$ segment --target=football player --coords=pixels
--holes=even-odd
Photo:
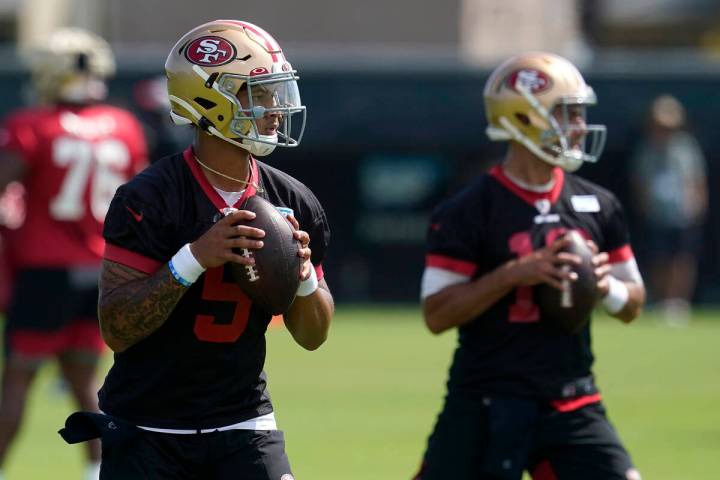
[[[58,358],[62,373],[79,405],[88,410],[97,410],[95,373],[99,357],[104,350],[96,313],[98,290],[97,285],[103,251],[102,224],[115,190],[146,163],[146,146],[140,125],[129,112],[102,103],[107,91],[105,80],[114,72],[114,58],[108,43],[96,35],[80,29],[63,29],[54,33],[27,53],[34,89],[39,105],[14,112],[4,120],[0,134],[0,190],[18,180],[26,190],[26,217],[21,227],[14,232],[8,248],[15,274],[15,282],[5,327],[6,360],[3,365],[2,396],[0,407],[0,463],[4,460],[9,446],[20,426],[28,389],[42,361],[54,356]],[[89,445],[88,478],[98,478],[100,446],[95,442]]]
[[[572,267],[579,264],[579,257],[562,251],[569,244],[564,232],[580,230],[596,253],[593,258],[598,296],[609,314],[627,323],[639,315],[646,294],[629,241],[627,226],[621,205],[612,193],[573,174],[584,162],[597,162],[604,144],[605,126],[587,124],[586,107],[595,104],[595,95],[575,66],[565,59],[549,53],[528,53],[511,58],[493,71],[485,86],[484,97],[490,140],[510,142],[505,159],[458,194],[441,204],[432,215],[421,294],[426,325],[435,334],[457,327],[460,339],[449,374],[447,398],[428,443],[418,479],[520,479],[526,470],[536,479],[631,480],[640,476],[609,421],[591,370],[593,359],[588,324],[575,335],[559,330],[535,304],[533,286],[545,283],[559,289],[578,278]]]
[[[228,261],[251,266],[253,258],[236,254],[233,249],[263,249],[264,231],[237,223],[254,218],[252,212],[239,209],[250,196],[261,195],[286,214],[295,227],[303,264],[297,296],[283,320],[298,345],[314,351],[326,340],[334,306],[321,267],[330,235],[324,210],[312,192],[299,181],[259,160],[278,147],[297,147],[305,124],[305,107],[300,101],[296,74],[277,42],[261,28],[243,21],[219,20],[198,26],[182,36],[170,52],[165,65],[168,93],[175,123],[195,125],[195,140],[185,151],[159,160],[116,192],[105,225],[106,246],[103,263],[99,309],[102,335],[116,356],[100,393],[100,408],[107,416],[70,416],[64,435],[68,441],[83,440],[83,424],[97,424],[95,435],[103,435],[102,479],[161,478],[292,480],[282,432],[277,426],[263,370],[265,358],[265,333],[272,315],[249,299],[233,281]],[[117,429],[107,430],[108,419]]]

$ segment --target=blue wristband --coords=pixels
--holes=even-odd
[[[182,277],[176,270],[171,259],[168,263],[168,266],[171,273],[175,280],[180,284],[186,287],[191,287],[192,283]]]

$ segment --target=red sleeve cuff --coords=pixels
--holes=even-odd
[[[431,254],[426,255],[426,267],[433,267],[451,271],[462,275],[473,276],[477,270],[477,266],[475,263],[446,256]]]
[[[105,244],[104,259],[122,264],[144,273],[151,274],[157,271],[163,262],[152,259],[118,246],[107,243]]]
[[[322,264],[320,264],[315,266],[314,267],[314,268],[316,272],[316,276],[318,281],[323,279],[324,275]]]
[[[634,258],[634,254],[632,249],[630,245],[627,244],[608,252],[609,258],[609,263],[620,263]]]

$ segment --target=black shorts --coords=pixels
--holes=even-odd
[[[38,358],[55,355],[69,351],[77,351],[98,354],[102,353],[104,346],[100,333],[97,317],[98,285],[98,269],[24,269],[17,272],[6,319],[5,332],[5,349],[6,355],[16,354],[25,357]]]
[[[596,402],[568,412],[558,412],[545,402],[515,397],[486,396],[476,399],[449,397],[430,437],[420,472],[416,475],[415,480],[480,480],[521,480],[524,471],[529,472],[534,480],[639,480],[640,477],[607,417],[602,403]]]
[[[118,480],[139,479],[167,480],[293,480],[285,448],[284,437],[282,431],[229,430],[220,432],[197,434],[172,434],[151,432],[142,430],[132,440],[108,447],[107,442],[103,441],[102,459],[100,480]]]

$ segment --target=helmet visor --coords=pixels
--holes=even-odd
[[[606,135],[606,128],[603,124],[587,124],[587,105],[593,105],[595,101],[588,101],[587,97],[583,99],[571,98],[564,99],[557,104],[550,118],[550,128],[544,132],[541,137],[542,147],[556,156],[582,162],[597,162],[604,148]]]
[[[306,109],[301,103],[295,71],[273,73],[251,76],[232,74],[221,74],[217,81],[219,90],[232,101],[236,108],[229,129],[240,138],[278,146],[293,147],[299,144],[303,135],[306,117]]]

